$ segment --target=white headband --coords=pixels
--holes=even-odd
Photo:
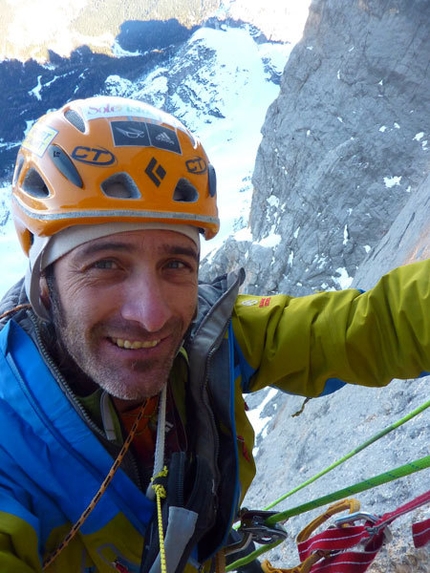
[[[200,251],[200,240],[198,228],[190,225],[168,224],[152,222],[136,223],[119,222],[117,223],[105,223],[98,225],[78,225],[67,228],[50,237],[35,237],[29,253],[29,262],[25,278],[25,289],[29,300],[36,314],[45,321],[49,319],[48,312],[40,298],[40,279],[42,271],[48,266],[75,248],[89,241],[118,233],[139,230],[169,230],[188,236]]]

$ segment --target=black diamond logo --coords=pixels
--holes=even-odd
[[[153,157],[148,164],[145,170],[145,172],[157,187],[159,187],[166,174],[165,170],[161,164],[157,163],[156,159]]]

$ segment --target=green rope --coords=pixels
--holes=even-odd
[[[314,482],[334,469],[381,438],[408,421],[423,411],[430,406],[430,401],[428,401],[412,411],[401,419],[382,430],[356,448],[352,450],[347,454],[323,470],[280,497],[263,509],[268,510],[295,493]]]
[[[376,487],[430,467],[430,456],[426,456],[413,462],[406,464],[395,469],[381,474],[332,493],[296,507],[276,514],[266,519],[265,523],[268,527],[272,527],[279,522],[285,521],[291,517],[295,516],[342,499],[363,491]],[[265,552],[280,544],[284,540],[280,540],[272,544],[264,546],[250,553],[245,557],[230,564],[226,569],[227,572],[235,570],[239,567],[251,562]]]
[[[274,515],[266,520],[266,525],[270,527],[281,521],[285,521],[290,517],[301,514],[326,504],[334,502],[351,495],[381,485],[423,469],[430,467],[430,457],[426,457],[375,477],[346,488],[283,512]],[[280,497],[263,509],[268,510],[331,471],[381,438],[421,413],[430,406],[429,400],[400,419],[379,432],[323,470]],[[254,551],[243,558],[237,560],[225,568],[227,572],[234,570],[248,563],[280,544],[282,539],[272,544],[266,545]]]
[[[311,510],[372,488],[376,487],[430,467],[430,455],[424,457],[384,473],[378,475],[332,493],[306,503],[291,509],[273,515],[266,520],[265,524],[270,527],[279,522],[284,521],[291,517]]]

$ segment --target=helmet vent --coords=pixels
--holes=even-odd
[[[85,123],[82,117],[79,113],[74,110],[69,109],[65,111],[64,115],[67,120],[77,129],[81,132],[85,134]]]
[[[18,155],[18,156],[15,169],[13,176],[13,181],[12,183],[14,187],[16,185],[21,173],[22,169],[24,165],[24,159],[22,155]]]
[[[61,173],[71,182],[78,187],[83,188],[83,182],[80,176],[78,171],[70,158],[59,146],[52,144],[49,148],[49,154],[53,162]]]
[[[141,194],[137,186],[131,177],[126,173],[117,173],[104,181],[101,185],[102,191],[107,197],[125,199],[136,199],[141,197]]]
[[[199,195],[197,190],[186,178],[181,178],[178,182],[173,195],[173,201],[182,202],[197,202]]]
[[[46,198],[50,196],[50,192],[45,182],[41,176],[36,169],[32,168],[27,172],[22,186],[24,191],[29,195],[38,198]]]

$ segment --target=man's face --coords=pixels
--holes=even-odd
[[[166,383],[175,356],[196,311],[198,278],[198,248],[190,238],[174,231],[146,230],[120,233],[88,242],[76,248],[54,263],[55,294],[49,302],[53,321],[62,346],[80,369],[98,385],[120,400],[118,405],[124,408],[159,393]],[[42,288],[44,300],[50,295]]]

